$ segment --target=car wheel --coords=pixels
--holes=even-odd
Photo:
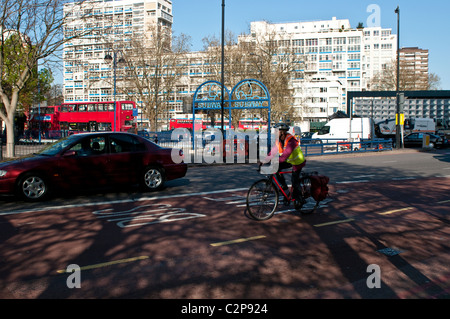
[[[49,186],[45,178],[38,174],[34,174],[30,173],[32,174],[27,174],[22,177],[19,181],[17,188],[17,194],[22,198],[28,201],[38,201],[44,199],[48,195],[49,191]]]
[[[159,167],[151,166],[152,167],[148,167],[144,170],[142,184],[145,190],[149,190],[152,191],[161,189],[163,187],[165,179],[164,169]]]

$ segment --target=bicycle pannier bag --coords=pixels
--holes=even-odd
[[[329,189],[328,185],[329,181],[329,177],[321,175],[312,175],[314,176],[310,176],[311,184],[311,196],[318,202],[324,200],[328,195]]]

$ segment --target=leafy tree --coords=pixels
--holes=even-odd
[[[67,38],[63,37],[63,27],[67,20],[73,15],[73,11],[83,12],[80,18],[84,18],[84,12],[89,12],[83,0],[73,4],[64,12],[64,0],[1,0],[0,5],[0,101],[2,105],[0,109],[0,119],[6,123],[7,138],[6,157],[14,157],[14,117],[23,97],[25,104],[34,99],[32,91],[37,86],[29,83],[38,80],[44,91],[50,80],[48,70],[37,73],[37,65],[43,66],[51,63],[52,58],[66,41],[85,35],[86,31],[80,31]]]

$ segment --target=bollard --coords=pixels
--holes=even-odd
[[[429,147],[430,141],[430,136],[426,134],[423,135],[422,148],[429,148],[430,146]]]

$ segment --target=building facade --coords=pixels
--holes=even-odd
[[[391,33],[391,29],[387,29],[379,27],[361,28],[352,28],[348,19],[338,19],[334,17],[330,20],[325,20],[304,22],[278,23],[273,24],[263,21],[251,22],[251,31],[248,37],[256,39],[260,38],[273,39],[291,45],[293,53],[299,55],[304,62],[301,71],[304,77],[292,79],[296,98],[294,104],[303,121],[324,121],[334,111],[345,111],[347,98],[347,92],[367,90],[370,79],[377,73],[383,70],[396,59],[397,45],[397,37]]]
[[[429,58],[429,54],[428,50],[417,48],[419,47],[404,47],[406,48],[401,48],[399,53],[400,57],[400,65],[401,71],[404,75],[407,82],[408,90],[428,90],[428,79],[429,69],[428,64]]]
[[[251,22],[249,35],[239,35],[238,42],[263,41],[272,38],[284,47],[289,47],[289,52],[302,62],[296,76],[292,76],[290,85],[293,91],[293,106],[302,122],[324,121],[336,111],[345,111],[348,92],[366,90],[373,75],[381,71],[396,58],[397,38],[390,30],[379,27],[363,28],[352,28],[348,19],[338,19],[334,17],[330,20],[286,23]],[[110,101],[130,98],[118,90],[114,97],[113,80],[113,65],[105,60],[105,56],[114,52],[121,52],[132,39],[141,39],[145,44],[153,35],[148,30],[153,26],[162,26],[166,32],[171,32],[173,19],[172,12],[172,2],[168,0],[105,0],[85,2],[67,25],[65,29],[65,36],[69,37],[77,30],[92,30],[87,35],[69,42],[64,47],[64,101]],[[190,52],[180,57],[180,64],[184,68],[177,80],[169,101],[170,107],[164,114],[163,122],[184,112],[183,101],[194,93],[198,85],[211,78],[213,67],[208,59],[206,52]],[[77,4],[68,3],[67,8],[69,12]]]
[[[433,90],[429,91],[401,91],[405,94],[405,99],[403,107],[403,111],[405,119],[422,118],[432,118],[437,125],[448,129],[450,122],[450,91],[446,90]],[[396,91],[368,91],[364,92],[350,92],[346,112],[355,116],[366,117],[370,117],[383,120],[390,119],[395,119],[396,115],[397,105]]]
[[[168,0],[97,0],[80,3],[74,2],[65,4],[64,9],[69,18],[64,30],[64,37],[69,38],[81,32],[86,32],[83,36],[65,43],[63,50],[64,74],[64,86],[63,93],[65,102],[80,101],[114,101],[113,79],[114,75],[113,62],[104,60],[107,55],[116,56],[116,63],[120,58],[122,52],[132,40],[138,40],[144,43],[150,42],[151,38],[156,35],[151,30],[162,30],[171,34],[173,20],[172,11],[172,1]],[[125,99],[124,94],[114,97],[118,100]]]

